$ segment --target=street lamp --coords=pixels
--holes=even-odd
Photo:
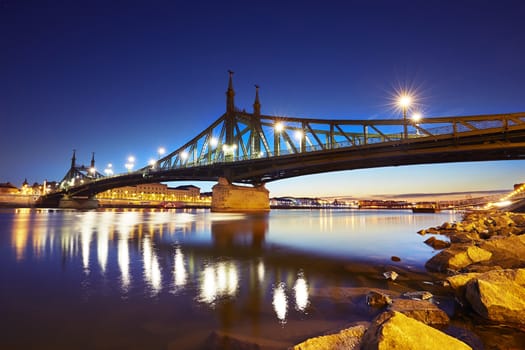
[[[419,112],[417,112],[413,114],[411,118],[414,123],[418,123],[422,118],[422,114]]]
[[[412,102],[412,97],[405,93],[403,95],[399,96],[398,103],[401,108],[403,113],[403,117],[404,137],[406,139],[408,134],[407,123],[407,111]]]
[[[113,172],[112,165],[113,164],[109,163],[104,171],[107,177],[108,176],[114,175],[113,174]]]
[[[164,147],[159,147],[157,151],[159,156],[159,160],[162,156],[163,155],[164,155],[166,151]]]

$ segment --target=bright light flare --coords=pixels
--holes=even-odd
[[[277,122],[274,126],[275,131],[277,132],[281,132],[284,130],[284,126],[283,123],[279,122]]]
[[[217,147],[218,143],[218,139],[215,137],[211,137],[209,142],[211,147]]]
[[[128,163],[134,163],[136,159],[135,158],[134,156],[129,156],[128,159]]]
[[[186,151],[182,151],[180,155],[181,159],[184,160],[188,159],[189,155],[190,154]]]
[[[160,156],[164,155],[166,153],[166,149],[163,147],[159,147],[157,151],[159,155]]]
[[[407,108],[411,105],[412,101],[412,97],[409,95],[405,94],[400,96],[398,102],[399,106],[403,108]]]
[[[299,140],[301,140],[302,139],[304,135],[303,131],[299,130],[296,130],[294,133],[295,138]]]
[[[418,123],[417,122],[421,121],[422,117],[422,114],[418,112],[417,112],[413,114],[411,118],[413,122],[414,122]]]

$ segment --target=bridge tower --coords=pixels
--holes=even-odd
[[[239,186],[232,184],[228,173],[225,173],[212,188],[212,197],[211,210],[217,212],[257,212],[270,210],[269,201],[269,192],[263,184],[253,186]],[[225,145],[229,151],[225,156],[225,161],[233,161],[238,153],[238,149],[235,147],[237,140],[235,139],[236,113],[238,113],[235,107],[234,100],[235,93],[232,80],[233,72],[228,70],[229,76],[228,88],[226,94]],[[253,106],[253,113],[250,120],[250,146],[252,154],[259,154],[261,151],[261,134],[262,130],[260,122],[261,106],[259,99],[259,86],[255,85],[256,90],[255,99]]]

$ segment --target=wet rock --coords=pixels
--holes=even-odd
[[[446,279],[449,283],[449,284],[454,290],[459,291],[464,290],[464,287],[465,289],[467,283],[474,278],[478,277],[482,273],[462,273],[464,274],[460,274],[452,276],[451,276]]]
[[[472,245],[456,244],[442,251],[430,259],[425,265],[428,270],[441,272],[445,272],[449,269],[456,270],[460,269],[477,262],[489,260],[493,254],[490,252]]]
[[[226,349],[231,350],[253,350],[266,349],[271,350],[284,349],[288,348],[291,344],[276,341],[269,339],[253,338],[242,335],[238,335],[220,331],[213,331],[206,340],[203,349],[210,350],[222,350]]]
[[[380,315],[373,321],[371,326],[365,333],[362,339],[361,349],[365,350],[380,349],[423,349],[433,350],[454,349],[459,350],[472,348],[466,344],[440,331],[410,317],[406,316],[399,312],[389,311]]]
[[[381,308],[391,304],[392,300],[390,296],[384,293],[378,291],[372,290],[367,294],[366,299],[367,305],[374,307]]]
[[[497,270],[484,273],[469,281],[466,286],[466,298],[472,307],[478,314],[487,319],[498,322],[525,325],[525,269],[506,270]]]
[[[391,279],[393,281],[397,279],[398,275],[398,273],[394,271],[386,271],[388,272],[384,272],[383,275],[386,279]]]
[[[340,331],[339,333],[316,337],[307,340],[293,347],[293,350],[320,350],[343,349],[351,350],[360,348],[361,340],[367,328],[365,325],[359,325]]]
[[[403,297],[408,299],[419,300],[428,300],[432,298],[433,297],[432,293],[431,293],[427,291],[416,291],[412,292],[406,292],[402,294]]]
[[[472,244],[477,242],[481,240],[477,232],[460,232],[453,235],[450,235],[450,239],[451,243],[470,243]]]
[[[439,250],[447,248],[450,246],[450,242],[448,242],[441,240],[437,239],[433,236],[424,241],[424,243],[432,247],[437,250]]]
[[[479,247],[494,254],[491,260],[494,264],[500,265],[505,268],[512,268],[525,267],[525,235],[513,236],[506,237],[495,237],[482,243]]]
[[[447,325],[450,321],[448,315],[442,310],[430,301],[423,300],[401,299],[394,299],[392,303],[388,308],[389,311],[399,312],[405,315],[428,325]]]

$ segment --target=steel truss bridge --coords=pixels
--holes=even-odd
[[[47,196],[47,198],[68,196],[90,196],[114,188],[145,183],[185,180],[217,181],[220,176],[226,178],[231,182],[258,185],[277,180],[310,174],[344,170],[432,163],[525,159],[525,113],[426,118],[416,122],[408,119],[344,120],[313,119],[262,115],[258,87],[256,88],[252,114],[235,108],[231,71],[226,96],[226,113],[195,137],[153,164],[132,172],[107,177],[93,171],[93,177],[86,173],[80,179],[71,169],[61,183],[58,191]],[[72,169],[76,166],[73,158]]]

